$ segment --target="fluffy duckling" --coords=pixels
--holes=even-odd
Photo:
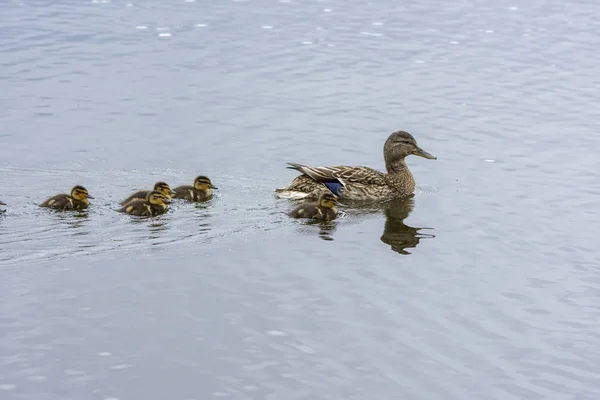
[[[170,202],[166,195],[158,191],[150,191],[145,200],[133,200],[129,203],[123,206],[119,211],[125,213],[136,216],[141,216],[150,217],[165,213],[167,210],[167,204]]]
[[[124,200],[120,202],[120,205],[125,205],[133,201],[139,200],[143,201],[147,199],[148,195],[152,190],[141,190],[134,193],[128,197]],[[165,197],[170,201],[171,197],[175,192],[171,190],[170,186],[164,182],[157,182],[154,186],[153,191],[157,191],[165,195]]]
[[[183,199],[189,201],[205,201],[211,198],[213,194],[213,189],[219,189],[213,185],[208,177],[204,176],[199,176],[195,178],[193,186],[189,185],[185,185],[177,187],[174,190],[175,194],[174,194],[173,198]]]
[[[289,216],[295,218],[306,218],[321,221],[330,221],[336,218],[337,214],[336,203],[337,205],[337,197],[331,193],[324,193],[318,198],[318,203],[310,202],[305,203],[298,206],[289,213]]]
[[[60,210],[76,210],[80,211],[87,208],[90,203],[88,199],[94,199],[83,186],[75,185],[69,194],[59,194],[49,198],[40,205],[40,207],[50,208]]]

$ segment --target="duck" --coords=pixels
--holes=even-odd
[[[318,202],[307,202],[298,206],[291,211],[290,211],[288,215],[293,218],[304,218],[321,221],[330,221],[336,218],[337,214],[337,210],[336,206],[337,202],[337,198],[334,194],[325,192],[319,196]]]
[[[406,198],[414,192],[415,186],[415,180],[405,161],[406,156],[413,155],[433,160],[438,158],[419,147],[414,137],[408,132],[400,130],[391,133],[383,146],[384,159],[387,173],[365,166],[349,166],[345,165],[316,167],[312,167],[296,163],[289,163],[287,168],[296,170],[302,173],[294,179],[287,187],[274,189],[278,197],[292,199],[318,197],[320,193],[330,191],[342,199],[351,201],[376,200],[387,200],[395,198]]]
[[[164,214],[168,209],[167,205],[170,201],[164,193],[154,190],[148,193],[146,199],[140,200],[133,200],[119,209],[119,212],[126,213],[135,216],[140,216],[149,217]]]
[[[70,194],[58,194],[49,198],[39,205],[41,207],[62,210],[75,210],[80,211],[88,208],[90,203],[88,199],[94,199],[94,197],[90,196],[87,189],[80,185],[76,185],[71,190]]]
[[[193,185],[185,185],[179,186],[173,189],[175,193],[173,196],[174,199],[181,199],[195,202],[208,200],[212,197],[213,193],[213,189],[219,189],[213,185],[208,177],[202,175],[196,177]]]
[[[128,197],[124,200],[120,202],[120,205],[125,205],[133,201],[138,200],[142,200],[142,201],[147,199],[148,195],[152,190],[139,190]],[[167,199],[170,200],[172,195],[175,193],[166,182],[156,182],[153,188],[154,191],[160,192],[164,194]]]
[[[0,202],[0,206],[6,206],[7,204],[1,201]]]

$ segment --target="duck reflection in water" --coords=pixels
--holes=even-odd
[[[433,229],[431,228],[417,228],[406,225],[404,221],[414,209],[414,197],[392,200],[384,205],[384,214],[386,218],[384,227],[384,231],[381,237],[381,241],[389,245],[392,250],[400,254],[407,255],[412,254],[404,249],[415,248],[419,243],[422,238],[434,238],[436,235],[422,233],[421,230],[426,229]]]

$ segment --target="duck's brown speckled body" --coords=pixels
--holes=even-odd
[[[383,200],[393,198],[404,198],[413,193],[415,188],[415,180],[404,160],[409,155],[415,155],[429,159],[436,159],[436,157],[421,149],[412,135],[404,131],[397,131],[390,135],[384,145],[384,156],[387,174],[365,166],[348,166],[344,165],[321,167],[311,167],[301,164],[289,163],[291,169],[295,169],[303,173],[297,177],[287,187],[274,190],[281,198],[314,198],[325,192],[330,191],[345,200]]]

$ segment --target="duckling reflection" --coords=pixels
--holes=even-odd
[[[332,241],[334,240],[333,235],[337,227],[337,222],[335,221],[327,221],[329,222],[319,224],[320,229],[319,233],[319,237],[324,240],[328,241]]]
[[[311,236],[315,234],[315,228],[319,229],[318,230],[318,235],[320,239],[328,241],[334,241],[333,233],[336,231],[338,222],[337,220],[328,221],[309,219],[304,219],[301,224],[298,225],[299,230],[302,234],[306,234]]]
[[[72,229],[76,229],[81,228],[85,226],[89,220],[89,213],[85,210],[78,213],[71,215],[64,215],[60,214],[56,216],[61,219],[68,227]],[[85,230],[78,233],[84,235],[89,234]]]
[[[162,235],[162,234],[167,228],[165,221],[159,220],[160,221],[154,220],[148,227],[150,232],[149,239],[160,239]],[[153,245],[159,244],[157,243],[153,243]]]
[[[415,248],[419,243],[422,238],[434,238],[436,235],[420,233],[421,229],[432,229],[430,228],[416,228],[407,225],[403,222],[413,210],[414,206],[414,198],[410,197],[405,199],[396,199],[389,202],[384,206],[384,214],[386,218],[383,235],[380,237],[381,241],[389,245],[392,250],[400,254],[407,255],[412,254],[404,249]]]
[[[136,231],[142,235],[148,239],[153,240],[164,240],[164,238],[168,236],[167,232],[169,228],[169,220],[164,218],[165,216],[163,212],[159,215],[154,216],[151,218],[131,218],[128,222],[133,225],[139,227]],[[151,242],[152,245],[160,244],[162,242]]]

